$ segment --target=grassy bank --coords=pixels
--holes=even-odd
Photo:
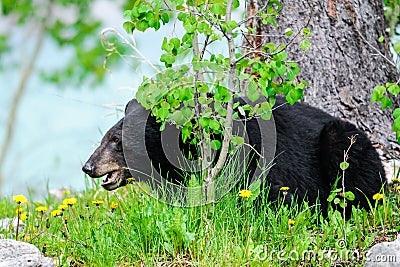
[[[331,210],[326,218],[320,215],[317,208],[305,205],[289,207],[280,203],[259,203],[257,208],[250,198],[241,197],[237,192],[231,192],[215,205],[213,213],[209,212],[209,207],[183,208],[173,207],[162,203],[148,196],[134,183],[113,192],[106,192],[97,185],[89,186],[83,192],[73,193],[66,191],[63,200],[48,196],[44,203],[25,202],[23,198],[8,198],[0,200],[0,218],[21,216],[24,226],[18,226],[18,239],[36,245],[46,256],[54,258],[60,266],[241,266],[279,266],[319,265],[328,266],[336,263],[363,264],[366,259],[365,253],[375,242],[393,240],[400,230],[399,220],[400,188],[397,182],[391,186],[389,191],[377,197],[370,212],[353,208],[352,216],[344,222],[340,212]],[[1,232],[5,237],[15,239],[17,229],[11,228]],[[261,192],[259,197],[264,200],[266,192]]]

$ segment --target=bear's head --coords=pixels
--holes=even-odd
[[[132,176],[129,171],[124,156],[122,142],[122,135],[123,119],[122,119],[110,129],[107,132],[103,138],[100,145],[89,158],[82,168],[82,170],[92,178],[98,178],[107,175],[101,184],[104,189],[111,191],[127,184],[127,179]]]

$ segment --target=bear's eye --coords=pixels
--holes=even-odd
[[[112,140],[114,143],[117,143],[121,140],[117,137],[113,137]]]

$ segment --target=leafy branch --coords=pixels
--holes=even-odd
[[[135,31],[145,31],[149,29],[159,30],[163,26],[174,20],[174,27],[182,27],[184,32],[181,36],[165,37],[161,45],[163,51],[160,60],[166,68],[151,78],[145,76],[136,93],[136,99],[145,108],[151,110],[151,113],[161,125],[160,131],[165,128],[166,123],[172,124],[181,130],[183,141],[196,145],[201,153],[203,167],[207,166],[203,173],[203,182],[211,186],[206,195],[212,198],[212,184],[221,171],[232,148],[244,145],[244,138],[232,134],[233,120],[245,117],[260,117],[266,120],[270,119],[277,95],[284,95],[289,103],[293,104],[302,97],[303,90],[307,84],[305,81],[297,81],[296,77],[301,71],[295,62],[286,61],[288,56],[284,50],[292,41],[284,45],[269,43],[253,49],[247,53],[241,54],[237,45],[242,37],[245,20],[238,22],[232,18],[232,12],[241,4],[236,0],[218,0],[206,1],[172,0],[167,3],[160,0],[147,1],[137,0],[123,14],[127,20],[123,26],[128,33]],[[275,19],[280,13],[280,5],[275,1],[267,1],[256,16],[261,19],[262,23],[277,26]],[[299,44],[304,51],[310,47],[309,37],[312,33],[306,26],[292,38],[302,34],[303,41]],[[226,47],[226,55],[212,52],[211,44]],[[220,150],[219,156],[212,168],[210,162],[211,150]],[[253,104],[241,104],[234,99],[245,94]],[[286,31],[286,36],[292,36],[293,30]],[[240,86],[244,81],[248,90]],[[247,28],[247,32],[256,32],[251,28]],[[178,64],[178,62],[189,62],[185,64]],[[250,75],[246,70],[251,69]],[[260,57],[253,57],[256,53]]]

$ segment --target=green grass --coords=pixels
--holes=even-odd
[[[314,265],[327,266],[337,263],[362,264],[366,261],[365,253],[376,240],[393,240],[400,230],[399,221],[400,194],[393,185],[377,203],[371,203],[373,209],[369,212],[354,208],[351,218],[347,219],[344,232],[341,212],[331,210],[326,218],[322,217],[316,208],[306,205],[289,207],[280,203],[268,203],[264,200],[257,209],[251,199],[241,199],[236,191],[229,193],[209,211],[210,206],[187,208],[172,207],[147,196],[135,183],[111,192],[104,191],[97,185],[89,186],[82,192],[66,194],[65,198],[76,198],[77,202],[65,210],[61,216],[51,216],[51,211],[56,210],[63,200],[48,197],[44,203],[21,203],[22,213],[28,212],[28,216],[19,230],[19,239],[36,245],[46,256],[54,258],[59,266],[245,266],[285,266]],[[15,217],[18,205],[10,198],[5,198],[0,201],[0,218]],[[15,228],[1,231],[6,238],[15,239]],[[45,205],[49,210],[43,213],[35,210],[38,205]],[[258,199],[266,199],[265,192],[261,192]],[[289,225],[289,219],[294,220],[294,225]],[[96,200],[101,200],[100,204],[92,204]],[[111,208],[115,203],[119,205],[115,208]]]

